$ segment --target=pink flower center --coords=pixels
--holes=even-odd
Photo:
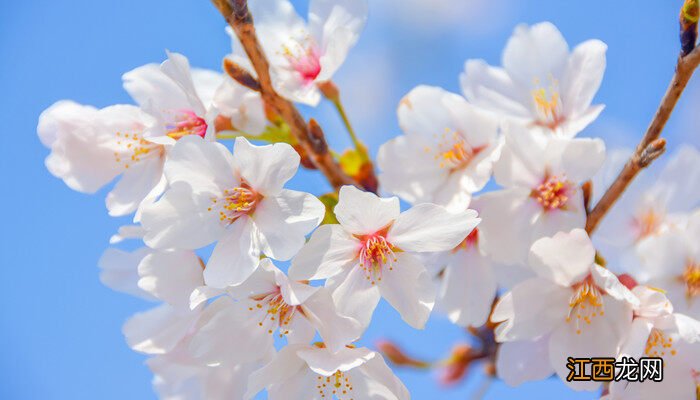
[[[434,158],[438,161],[440,168],[446,168],[453,171],[466,168],[475,157],[483,150],[485,146],[473,147],[468,144],[462,135],[457,132],[447,128],[441,137],[437,138],[439,144]],[[429,152],[432,150],[428,148],[425,150]]]
[[[451,251],[454,253],[460,250],[468,250],[476,247],[478,243],[479,233],[478,228],[474,228],[464,240]]]
[[[552,211],[560,209],[565,209],[567,203],[571,196],[575,191],[575,185],[571,182],[565,179],[561,179],[555,176],[549,176],[537,187],[532,190],[531,196],[543,207],[544,211]]]
[[[279,329],[280,338],[289,333],[289,326],[296,313],[302,310],[297,306],[292,306],[287,304],[284,299],[279,288],[276,291],[253,299],[255,301],[255,305],[248,308],[251,312],[263,312],[262,320],[258,322],[258,326],[263,328],[270,334]]]
[[[244,183],[242,186],[224,190],[223,196],[219,198],[215,197],[211,199],[211,204],[207,211],[218,212],[220,221],[228,226],[242,216],[252,214],[261,197],[260,195],[251,189]]]
[[[311,44],[306,47],[299,46],[298,51],[294,52],[287,47],[284,48],[284,53],[290,64],[293,70],[297,72],[301,77],[305,84],[309,84],[315,81],[321,71],[320,54],[317,48],[314,44]]]
[[[359,252],[360,267],[365,273],[366,279],[375,284],[382,280],[382,276],[385,268],[392,272],[394,264],[397,260],[395,253],[396,248],[387,241],[383,233],[374,233],[376,234],[364,236],[360,239],[362,245]]]
[[[196,115],[193,111],[187,110],[181,110],[176,112],[172,121],[167,123],[166,126],[167,136],[177,140],[185,136],[192,135],[196,135],[204,138],[208,127],[206,121],[202,118]]]
[[[569,303],[569,312],[566,319],[567,324],[573,322],[576,327],[576,333],[581,335],[581,330],[585,325],[590,325],[593,318],[604,315],[604,306],[602,294],[600,290],[595,284],[590,276],[572,288],[574,292],[571,297]]]

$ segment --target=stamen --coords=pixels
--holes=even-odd
[[[353,389],[350,379],[346,374],[339,370],[329,376],[323,376],[321,375],[317,376],[317,383],[316,387],[321,398],[333,399],[334,397],[340,400],[353,400],[351,393]]]
[[[219,215],[219,220],[224,224],[229,225],[242,216],[250,214],[254,211],[260,197],[257,193],[246,187],[234,187],[236,188],[224,190],[223,196],[220,198],[213,197],[208,211],[217,211]]]
[[[640,215],[634,219],[633,225],[636,230],[637,234],[637,240],[640,240],[657,232],[662,222],[663,217],[658,214],[654,209],[650,208],[638,214]]]
[[[604,315],[604,305],[601,293],[597,286],[592,282],[590,276],[575,288],[575,292],[571,297],[569,303],[569,312],[566,318],[567,323],[574,321],[576,328],[576,333],[581,334],[583,326],[590,325],[593,318]]]
[[[700,263],[697,263],[691,260],[689,260],[686,265],[685,271],[684,272],[680,279],[686,286],[686,297],[689,301],[695,297],[700,295]]]
[[[359,253],[360,266],[364,271],[367,279],[373,285],[382,280],[382,276],[385,268],[392,272],[394,264],[397,260],[394,250],[396,249],[387,241],[383,235],[379,234],[375,234],[364,238],[362,242],[362,247]]]
[[[575,185],[571,182],[565,179],[561,179],[555,176],[549,176],[545,181],[536,188],[532,190],[531,195],[543,208],[546,211],[551,211],[559,209],[565,209],[568,201],[571,196],[575,191]]]
[[[532,92],[532,96],[538,116],[535,125],[546,127],[552,130],[556,129],[565,119],[561,114],[563,109],[558,89],[558,81],[550,76],[550,85],[547,89],[540,85],[539,79],[535,79],[536,88]]]
[[[438,144],[437,150],[434,157],[438,161],[440,168],[446,168],[452,171],[464,168],[475,158],[477,154],[483,150],[484,146],[478,147],[471,147],[461,134],[448,128],[441,135],[435,137]],[[431,152],[431,148],[427,148],[426,151]]]
[[[291,306],[286,303],[279,289],[277,291],[268,294],[260,298],[254,299],[256,305],[249,307],[249,311],[257,313],[263,312],[262,318],[257,325],[265,330],[272,335],[275,331],[279,331],[280,338],[290,333],[289,327],[296,314],[302,310],[297,306]]]
[[[164,146],[145,140],[142,136],[141,132],[135,133],[116,132],[116,143],[119,148],[114,154],[115,160],[118,164],[122,164],[126,170],[132,165],[145,159],[151,157],[161,157],[164,153]]]
[[[645,354],[649,357],[665,357],[667,352],[672,356],[676,356],[677,352],[673,347],[673,339],[669,337],[667,338],[661,330],[654,328],[650,334],[645,347]]]

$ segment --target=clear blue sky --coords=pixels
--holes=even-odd
[[[89,0],[0,1],[0,112],[4,142],[0,147],[2,225],[0,245],[0,282],[4,286],[0,307],[0,399],[154,399],[143,357],[129,350],[119,332],[127,316],[150,305],[111,291],[99,284],[96,263],[116,228],[127,221],[108,217],[103,205],[104,191],[93,197],[75,193],[47,172],[42,162],[47,153],[35,136],[38,113],[58,99],[67,98],[101,107],[130,100],[121,87],[120,74],[145,62],[161,62],[165,48],[187,54],[193,65],[217,69],[229,46],[222,19],[207,1],[179,0],[124,0],[112,3]],[[601,118],[584,133],[590,136],[602,136],[613,145],[632,145],[646,126],[671,76],[678,51],[677,16],[681,0],[626,2],[603,0],[576,2],[553,0],[451,0],[468,5],[456,12],[434,12],[417,9],[395,10],[398,0],[370,0],[371,16],[367,31],[337,78],[347,98],[349,113],[374,153],[382,142],[399,133],[394,112],[400,97],[417,84],[435,84],[458,92],[458,77],[466,58],[482,58],[498,64],[503,46],[517,22],[554,21],[572,45],[589,38],[600,38],[609,45],[607,73],[596,101],[608,104]],[[463,337],[461,331],[438,316],[432,319],[426,331],[413,331],[402,323],[394,311],[384,306],[366,338],[367,344],[382,336],[395,339],[425,357],[442,355]],[[695,80],[669,123],[666,135],[672,148],[683,139],[698,145],[700,82]],[[479,374],[452,391],[440,391],[431,375],[398,371],[415,398],[464,399],[479,386]],[[514,389],[495,382],[486,398],[594,398],[592,394],[571,393],[554,379]],[[326,104],[314,110],[337,150],[348,145],[336,117]],[[296,187],[322,194],[322,180],[306,172],[294,180]]]

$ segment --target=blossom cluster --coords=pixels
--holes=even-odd
[[[111,288],[155,302],[156,306],[129,319],[122,330],[131,349],[148,355],[155,388],[163,399],[249,399],[266,389],[269,399],[407,399],[411,396],[377,351],[356,347],[383,297],[412,328],[423,329],[434,310],[458,326],[478,328],[492,323],[498,347],[496,374],[511,386],[556,375],[566,381],[568,357],[663,357],[666,377],[662,382],[614,382],[605,390],[608,399],[656,398],[673,393],[673,398],[695,398],[700,368],[700,171],[700,153],[688,146],[679,151],[654,182],[637,181],[592,241],[585,229],[589,199],[581,185],[590,180],[603,187],[607,171],[619,167],[601,139],[578,136],[604,109],[592,102],[604,76],[606,44],[591,39],[571,49],[555,26],[548,22],[517,27],[505,47],[500,68],[479,60],[466,61],[459,95],[433,86],[416,86],[398,105],[398,121],[403,133],[381,146],[376,160],[381,196],[351,185],[341,186],[332,205],[311,194],[286,188],[303,161],[293,140],[275,140],[286,127],[257,91],[219,72],[191,68],[185,55],[169,52],[164,63],[141,66],[123,75],[124,87],[137,105],[115,105],[101,109],[59,100],[41,115],[37,133],[51,151],[45,166],[74,190],[91,194],[119,179],[105,199],[110,216],[133,216],[133,225],[124,226],[110,239],[113,246],[127,240],[143,243],[136,251],[109,248],[99,262],[102,282]],[[250,12],[270,69],[274,90],[289,101],[314,106],[360,36],[368,14],[365,0],[310,0],[308,21],[301,18],[287,0],[250,1]],[[226,57],[255,76],[254,68],[232,30],[233,52]],[[599,382],[565,382],[575,390],[597,390]]]

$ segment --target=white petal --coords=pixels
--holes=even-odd
[[[129,214],[135,211],[143,201],[162,179],[163,167],[163,160],[160,158],[152,158],[135,164],[130,168],[126,170],[122,177],[111,192],[107,196],[106,203],[110,216],[121,216]]]
[[[551,76],[558,78],[562,76],[568,60],[569,49],[565,40],[557,28],[549,22],[543,22],[531,26],[519,25],[509,40],[503,54],[503,66],[514,81],[523,86],[530,87],[534,79],[538,78],[543,82]]]
[[[341,315],[348,316],[355,319],[362,324],[363,328],[369,326],[373,313],[381,297],[380,291],[376,284],[372,285],[366,277],[364,271],[357,265],[351,269],[350,273],[345,278],[333,292],[332,296],[337,309]]]
[[[374,357],[368,361],[358,369],[368,378],[364,381],[368,383],[372,382],[380,384],[384,388],[379,388],[371,386],[367,388],[366,393],[369,399],[376,400],[383,399],[410,400],[410,394],[408,390],[404,385],[387,365],[381,354],[376,353]],[[382,393],[385,387],[392,396]]]
[[[267,119],[265,115],[263,102],[259,93],[250,90],[233,81],[228,77],[217,91],[214,100],[214,105],[221,115],[228,117],[236,131],[243,132],[249,135],[256,136],[262,134],[267,125]]]
[[[193,251],[170,251],[166,252],[154,252],[146,256],[139,265],[138,271],[141,278],[137,285],[145,291],[177,308],[185,309],[189,308],[190,293],[195,289],[203,284],[202,271],[202,265],[199,258]]]
[[[129,345],[133,350],[149,354],[163,354],[173,349],[185,336],[199,317],[199,313],[188,310],[183,312],[176,309],[167,304],[164,304],[148,311],[134,315],[123,325],[123,332]]]
[[[341,349],[346,345],[350,344],[356,340],[361,336],[363,328],[359,322],[351,318],[340,315],[337,310],[332,300],[331,294],[327,288],[321,288],[303,304],[304,315],[319,332],[320,335],[327,347],[331,352],[335,352]]]
[[[187,98],[178,85],[163,72],[158,64],[147,64],[126,73],[122,76],[123,84],[124,88],[137,103],[143,108],[149,109],[154,108],[162,110],[176,110],[185,109],[189,106]]]
[[[599,171],[605,159],[605,143],[600,139],[579,138],[567,140],[562,155],[562,168],[565,172],[568,179],[577,183],[582,182],[591,178]]]
[[[700,321],[685,315],[681,314],[674,314],[675,324],[681,338],[685,341],[689,343],[695,343],[700,341]]]
[[[124,225],[119,227],[117,233],[110,237],[110,244],[117,244],[127,239],[142,239],[145,233],[144,229],[139,225]]]
[[[310,347],[301,349],[297,351],[298,356],[306,362],[311,370],[321,375],[329,376],[338,371],[346,372],[364,364],[376,356],[376,353],[366,348],[351,348],[345,347],[338,352],[332,353],[327,349],[321,348]]]
[[[278,194],[282,189],[285,183],[294,176],[299,166],[300,158],[297,152],[289,145],[285,143],[277,143],[269,145],[259,146],[252,145],[246,138],[238,137],[235,142],[234,153],[234,161],[243,179],[256,191],[266,196],[273,196]]]
[[[288,260],[300,250],[305,242],[305,236],[315,228],[323,220],[325,213],[325,206],[313,195],[306,193],[283,189],[277,195],[264,198],[257,206],[252,218],[261,235],[261,243],[263,254],[278,260]]]
[[[253,224],[248,218],[238,220],[231,225],[224,236],[220,239],[215,247],[204,271],[204,277],[206,284],[217,288],[221,288],[242,283],[255,271],[259,263],[260,250],[253,239]]]
[[[167,51],[168,59],[163,62],[160,67],[161,71],[176,83],[183,92],[187,100],[189,107],[186,108],[198,115],[206,115],[206,109],[198,95],[193,82],[188,59],[181,54]]]
[[[501,114],[523,120],[530,118],[530,112],[526,105],[529,100],[528,93],[516,85],[504,69],[490,66],[483,60],[468,60],[465,64],[465,70],[460,76],[461,87],[465,96],[470,102],[487,110],[492,110]]]
[[[353,186],[346,185],[342,187],[339,192],[339,201],[334,210],[336,216],[341,225],[349,232],[353,234],[372,234],[392,223],[400,215],[400,208],[399,199],[395,197],[387,198],[381,198],[372,193],[362,191]]]
[[[293,259],[289,272],[291,278],[297,280],[312,280],[329,278],[355,265],[360,246],[359,241],[347,232],[339,225],[321,225],[312,235],[310,239]]]
[[[393,270],[384,271],[381,280],[378,284],[381,295],[398,311],[405,322],[417,329],[423,329],[434,306],[436,294],[436,288],[423,264],[415,257],[406,253],[399,253]]]
[[[632,323],[625,339],[625,341],[621,347],[618,358],[623,356],[637,358],[644,356],[645,347],[646,347],[649,336],[653,327],[653,323],[649,320],[645,318],[635,318]]]
[[[399,215],[387,233],[387,240],[394,245],[405,251],[429,252],[446,251],[454,248],[465,239],[470,232],[479,224],[480,220],[474,210],[468,210],[461,212],[451,212],[441,206],[427,203],[417,205]]]
[[[499,347],[497,355],[496,368],[499,378],[503,379],[505,383],[511,386],[518,386],[525,382],[542,380],[547,378],[553,374],[554,370],[549,362],[548,348],[549,346],[549,336],[543,336],[531,341],[518,341],[502,343]]]
[[[281,349],[275,356],[272,361],[250,375],[249,382],[249,386],[244,399],[250,399],[263,389],[273,384],[286,382],[297,373],[306,368],[305,363],[302,359],[298,357],[297,352],[301,346],[287,346]]]
[[[143,258],[150,254],[151,250],[144,247],[130,253],[119,249],[109,248],[105,251],[98,262],[100,270],[100,281],[106,286],[113,290],[150,300],[156,299],[151,294],[144,291],[137,285],[140,278],[138,274],[138,267]]]
[[[200,99],[205,108],[208,109],[212,106],[214,97],[217,92],[224,82],[224,76],[220,73],[212,70],[197,68],[191,68],[191,77],[196,93],[196,97]]]
[[[639,299],[625,286],[620,282],[616,275],[609,270],[596,265],[592,268],[591,273],[597,286],[604,290],[610,296],[618,300],[627,302],[630,306],[635,307],[639,306]]]
[[[590,239],[585,231],[581,229],[576,229],[569,232],[560,232],[552,237],[547,237],[537,240],[532,246],[529,259],[530,264],[538,275],[561,286],[569,286],[585,277],[590,271],[594,263],[595,249]]]
[[[562,103],[564,107],[564,113],[567,115],[577,115],[587,110],[600,86],[606,66],[606,55],[607,45],[599,40],[588,40],[576,46],[569,57],[565,73],[562,79]]]
[[[240,181],[236,178],[233,156],[223,144],[206,141],[195,135],[188,135],[179,140],[175,146],[170,150],[168,160],[165,165],[165,173],[171,185],[178,182],[185,182],[192,186],[194,193],[209,193],[213,196],[218,195],[226,189],[232,189],[240,185]]]

